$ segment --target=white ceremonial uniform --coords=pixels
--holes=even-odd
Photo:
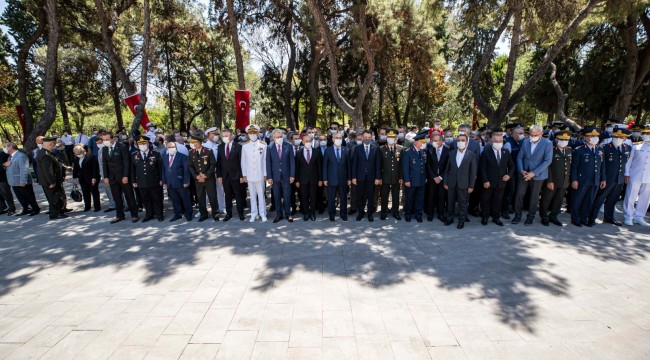
[[[219,183],[215,176],[217,196],[217,201],[220,213],[226,214],[225,201],[225,192],[224,188],[223,183]],[[216,161],[218,161],[218,154],[217,152],[218,148],[218,144],[209,140],[203,143],[203,146],[212,150]]]
[[[151,130],[149,130],[146,134],[146,135],[149,139],[149,140],[152,144],[156,138],[156,132]]]
[[[644,142],[640,149],[632,149],[630,156],[626,163],[625,176],[629,176],[629,180],[626,189],[623,207],[625,220],[643,220],[650,203],[650,142]],[[636,209],[634,205],[638,197]]]
[[[264,219],[266,215],[265,190],[266,164],[266,154],[267,148],[266,143],[259,141],[250,141],[242,145],[241,165],[242,175],[246,178],[250,194],[251,222],[259,215]]]

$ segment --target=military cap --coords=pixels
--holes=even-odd
[[[622,130],[620,130],[620,129],[613,133],[613,137],[618,138],[626,139],[628,136],[628,134]]]
[[[212,127],[205,130],[205,135],[210,135],[208,134],[214,133],[218,130],[217,129],[216,127]]]
[[[57,136],[55,135],[50,135],[42,138],[42,141],[45,142],[53,142],[57,140]]]
[[[561,131],[556,134],[555,138],[559,140],[570,140],[571,132],[569,131]]]
[[[601,135],[600,134],[596,128],[592,126],[591,127],[587,127],[584,129],[583,130],[583,135],[587,137],[597,136]]]
[[[258,134],[260,129],[259,126],[252,124],[251,124],[247,126],[245,130],[247,134]]]
[[[426,138],[428,134],[428,130],[424,130],[415,135],[416,136],[412,139],[415,141],[426,141]]]
[[[197,142],[202,143],[204,139],[202,137],[192,134],[190,137],[190,142]]]
[[[148,144],[150,139],[146,136],[140,136],[138,140],[137,141],[138,144]]]
[[[387,133],[387,137],[396,137],[398,136],[397,132],[393,129],[389,129]]]

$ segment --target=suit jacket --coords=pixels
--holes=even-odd
[[[350,173],[350,165],[351,167],[349,150],[344,146],[340,146],[340,161],[337,160],[334,146],[330,146],[326,149],[323,161],[323,181],[327,181],[329,186],[347,185],[347,181],[351,180]]]
[[[373,144],[369,145],[369,153],[366,158],[365,147],[363,143],[362,145],[356,146],[351,157],[351,173],[350,177],[359,181],[374,180],[379,180],[382,178],[381,169],[381,155],[378,146]]]
[[[394,144],[395,149],[392,154],[389,145],[382,146],[379,148],[381,157],[382,183],[385,184],[398,184],[402,177],[401,161],[402,161],[404,149],[401,145]]]
[[[7,181],[6,168],[5,170],[4,166],[0,166],[0,183],[6,183]],[[4,164],[9,158],[9,154],[5,153],[7,152],[2,151],[1,153],[0,151],[0,164]]]
[[[78,179],[80,184],[82,183],[85,184],[92,185],[92,180],[95,179],[97,184],[101,180],[99,168],[99,164],[97,158],[91,154],[90,154],[81,159],[75,156],[73,163],[73,178]]]
[[[296,165],[296,181],[301,184],[317,184],[322,178],[322,157],[320,149],[312,149],[310,162],[308,163],[303,149],[297,154]]]
[[[159,186],[162,179],[162,167],[163,167],[160,154],[154,151],[149,150],[144,158],[141,152],[139,151],[132,154],[132,171],[133,177],[132,181],[137,184],[139,188],[146,188]]]
[[[175,189],[183,188],[183,185],[189,185],[190,181],[190,175],[188,158],[186,155],[177,152],[170,167],[169,162],[169,155],[161,157],[162,165],[162,178],[163,184],[165,184],[169,187]]]
[[[517,171],[532,171],[535,175],[534,180],[546,180],[548,177],[548,168],[552,161],[553,157],[553,144],[547,139],[541,138],[538,143],[534,152],[531,155],[531,149],[532,143],[530,139],[526,139],[522,144],[517,159]]]
[[[41,185],[45,187],[56,184],[62,183],[65,173],[65,168],[56,156],[49,151],[42,148],[37,154],[37,161],[39,168],[38,178]]]
[[[567,146],[564,150],[564,155],[562,152],[557,146],[554,146],[553,153],[553,159],[551,164],[548,168],[548,176],[547,183],[552,182],[556,188],[568,188],[570,184],[570,177],[572,158],[572,149]]]
[[[23,153],[19,151],[15,151],[10,159],[10,165],[6,169],[7,177],[7,181],[10,186],[20,186],[20,183],[28,184],[32,184],[33,182],[29,169],[29,158]]]
[[[281,146],[281,157],[278,156],[277,146],[276,142],[272,142],[267,150],[266,156],[267,178],[272,180],[275,182],[289,182],[291,178],[295,178],[296,172],[295,168],[296,166],[294,155],[293,146],[287,142],[283,142]]]
[[[506,187],[507,182],[501,179],[507,174],[511,179],[514,175],[515,171],[515,166],[514,161],[511,156],[509,150],[502,148],[500,151],[500,160],[498,163],[495,153],[491,146],[486,147],[481,155],[481,159],[479,162],[479,166],[480,182],[482,183],[489,182],[492,189],[500,189]]]
[[[469,138],[468,143],[466,149],[474,152],[477,159],[477,161],[479,157],[481,153],[480,149],[482,147],[481,146],[479,142],[473,139]],[[454,140],[450,145],[450,150],[454,150],[457,149],[457,140]]]
[[[612,143],[604,145],[602,149],[604,153],[604,171],[606,175],[606,181],[608,185],[620,184],[624,184],[624,175],[627,161],[631,153],[631,147],[625,144],[621,145],[621,150],[616,149]]]
[[[447,163],[449,160],[449,154],[451,150],[447,146],[442,146],[440,161],[437,157],[437,152],[435,148],[431,147],[427,164],[427,173],[428,179],[433,179],[439,177],[444,177],[444,173],[446,169]]]
[[[241,144],[237,143],[232,143],[230,153],[228,158],[226,158],[226,144],[221,143],[218,147],[216,174],[218,178],[223,178],[223,180],[238,180],[243,177],[241,169]]]
[[[104,178],[108,178],[110,182],[116,183],[121,183],[123,177],[130,178],[130,172],[131,168],[130,159],[130,154],[128,146],[118,143],[116,143],[114,147],[102,147],[102,152],[103,168]]]
[[[194,149],[190,151],[188,159],[188,164],[190,173],[193,178],[195,178],[202,173],[208,178],[214,177],[215,173],[219,174],[218,173],[218,161],[217,163],[211,149],[203,147],[199,150]],[[233,157],[231,152],[231,161]],[[216,176],[220,177],[219,175]],[[233,147],[234,150],[234,144]]]
[[[478,170],[476,156],[474,152],[467,150],[459,167],[456,162],[456,157],[458,149],[450,151],[449,158],[443,179],[444,185],[451,187],[456,187],[464,189],[469,188],[474,186]]]

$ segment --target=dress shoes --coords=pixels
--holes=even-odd
[[[228,220],[232,219],[232,214],[226,214],[226,215],[223,220],[225,222],[230,221]]]
[[[180,215],[174,215],[170,220],[169,222],[173,222],[178,220],[182,218],[182,216]]]
[[[463,229],[464,227],[464,222],[459,222],[457,226],[457,229]]]
[[[493,223],[499,226],[503,226],[504,225],[501,221],[500,219],[496,218],[492,220]]]
[[[112,219],[110,223],[113,224],[117,223],[126,219],[123,217],[117,217],[113,219]]]

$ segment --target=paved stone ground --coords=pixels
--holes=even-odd
[[[0,359],[14,359],[421,359],[650,359],[650,229],[598,225],[593,229],[571,227],[481,226],[474,217],[462,232],[437,222],[420,224],[390,221],[331,223],[322,217],[315,222],[250,224],[238,221],[193,223],[109,224],[110,216],[76,212],[67,220],[48,223],[45,216],[0,219]]]

